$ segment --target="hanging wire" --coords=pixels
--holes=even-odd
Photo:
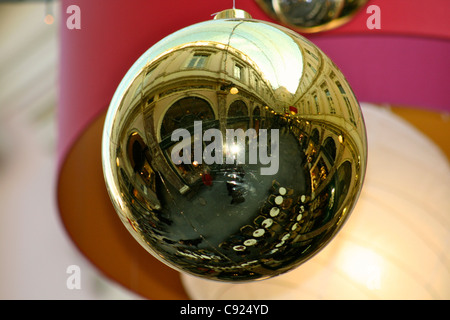
[[[235,4],[235,0],[233,0],[233,9],[236,9]],[[214,16],[218,14],[220,12],[216,12],[216,13],[211,14],[211,16]]]

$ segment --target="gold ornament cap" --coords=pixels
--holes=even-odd
[[[227,9],[216,14],[214,18],[215,20],[220,19],[252,19],[252,17],[250,14],[243,10],[239,9]]]

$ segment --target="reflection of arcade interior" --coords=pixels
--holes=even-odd
[[[272,269],[281,268],[291,262],[289,257],[299,257],[298,253],[306,254],[318,242],[312,237],[323,232],[330,221],[340,217],[337,213],[346,196],[351,179],[351,164],[347,161],[340,167],[336,178],[327,179],[327,175],[336,158],[336,148],[331,137],[326,138],[324,145],[318,144],[319,140],[315,133],[308,138],[307,133],[299,126],[295,126],[301,122],[284,117],[280,122],[288,122],[289,132],[305,151],[304,156],[299,162],[304,162],[305,173],[310,171],[310,179],[305,179],[305,183],[312,182],[310,187],[299,193],[291,187],[280,183],[273,179],[267,200],[249,224],[244,225],[228,240],[220,244],[219,247],[229,251],[233,250],[239,255],[249,258],[254,258],[253,263],[262,263],[263,267]],[[282,255],[273,255],[277,253],[285,253]],[[305,159],[310,158],[309,164]],[[307,235],[312,231],[314,235]],[[304,148],[306,144],[308,148]]]
[[[188,129],[191,134],[191,159],[190,163],[176,163],[174,167],[179,176],[184,183],[191,188],[195,187],[196,183],[202,183],[207,184],[211,183],[211,172],[216,170],[210,166],[203,163],[199,163],[194,160],[194,129],[193,127],[194,121],[202,121],[202,131],[212,128],[220,129],[219,121],[215,117],[214,112],[206,100],[196,97],[189,97],[187,98],[182,98],[172,105],[165,115],[161,127],[161,135],[162,139],[160,146],[163,151],[168,163],[172,165],[171,156],[172,150],[177,143],[171,140],[171,133],[178,128]],[[249,116],[247,106],[242,100],[235,100],[229,107],[228,114],[227,129],[236,129],[240,128],[245,131],[251,126],[257,131],[259,127],[260,115],[260,108],[256,106],[250,118]],[[202,151],[207,145],[203,142]],[[180,157],[184,156],[181,150]]]
[[[148,243],[158,242],[164,249],[163,255],[175,256],[178,261],[186,267],[218,274],[224,278],[242,276],[246,278],[264,273],[264,269],[278,269],[307,254],[320,242],[315,236],[325,232],[333,220],[338,219],[352,178],[351,164],[347,161],[340,165],[336,175],[330,174],[335,162],[341,160],[339,154],[345,146],[338,148],[331,132],[321,132],[316,128],[312,130],[313,123],[285,115],[268,112],[261,117],[259,108],[251,116],[244,103],[234,103],[229,109],[227,127],[246,129],[250,127],[280,128],[280,170],[275,179],[271,176],[252,178],[252,168],[244,165],[228,167],[200,164],[172,164],[181,179],[190,186],[190,192],[181,195],[164,183],[164,173],[154,171],[151,166],[151,156],[143,140],[135,133],[131,135],[128,144],[128,154],[137,179],[142,179],[146,200],[134,189],[132,202],[143,216],[135,216],[137,223],[131,225],[144,231]],[[203,120],[203,130],[220,126],[206,101],[196,98],[183,98],[170,108],[162,122],[161,131],[162,140],[160,146],[166,156],[170,156],[173,145],[168,134],[177,128],[192,128],[193,121]],[[234,220],[221,216],[221,210],[228,212]],[[321,143],[320,135],[328,137]],[[235,264],[241,260],[246,262],[239,265]],[[175,202],[178,206],[167,205]],[[299,150],[297,155],[291,150]],[[234,263],[227,260],[231,256]]]

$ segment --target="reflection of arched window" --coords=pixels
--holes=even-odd
[[[328,137],[325,141],[323,145],[323,148],[331,163],[335,163],[334,162],[336,158],[336,145],[334,140],[332,137]]]
[[[145,160],[145,156],[144,152],[146,147],[142,139],[138,133],[134,132],[130,137],[128,143],[128,158],[132,167],[134,172],[140,172],[143,167]]]
[[[340,206],[346,197],[347,194],[352,180],[352,166],[350,162],[349,161],[345,161],[345,162],[341,164],[337,171],[337,185],[339,194],[338,207]]]
[[[227,128],[231,129],[235,129],[240,128],[244,130],[247,130],[249,125],[249,121],[248,110],[246,105],[243,101],[239,100],[235,100],[230,106],[228,110]]]
[[[248,116],[248,112],[246,104],[243,101],[239,100],[235,100],[230,106],[228,112],[228,117],[246,117]]]
[[[127,155],[131,166],[133,170],[137,175],[141,177],[144,182],[151,190],[155,190],[155,174],[151,166],[150,161],[150,156],[148,152],[148,148],[141,136],[136,132],[135,132],[130,135],[128,142],[127,149]]]
[[[319,129],[314,129],[311,134],[311,140],[317,145],[319,145],[320,137],[318,130]]]
[[[254,108],[252,113],[253,117],[253,128],[258,132],[260,128],[261,114],[260,106],[259,108],[258,106]]]
[[[196,97],[187,97],[179,100],[172,105],[166,113],[162,122],[161,129],[161,138],[171,134],[175,129],[192,127],[194,125],[194,121],[214,120],[214,114],[210,104],[206,100]]]

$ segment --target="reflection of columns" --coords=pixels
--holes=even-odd
[[[150,110],[150,115],[146,117],[145,121],[149,151],[152,158],[150,164],[156,171],[161,173],[164,179],[182,193],[186,191],[187,187],[180,178],[174,171],[175,170],[171,164],[167,160],[162,151],[156,138],[156,131],[154,125],[153,110]]]
[[[251,100],[248,102],[248,106],[247,109],[249,120],[250,118],[249,124],[249,128],[254,128],[253,114],[254,104],[255,104],[253,100]]]
[[[222,133],[222,134],[225,138],[226,131],[227,117],[227,107],[226,103],[227,99],[227,93],[217,92],[218,112],[219,128]]]

